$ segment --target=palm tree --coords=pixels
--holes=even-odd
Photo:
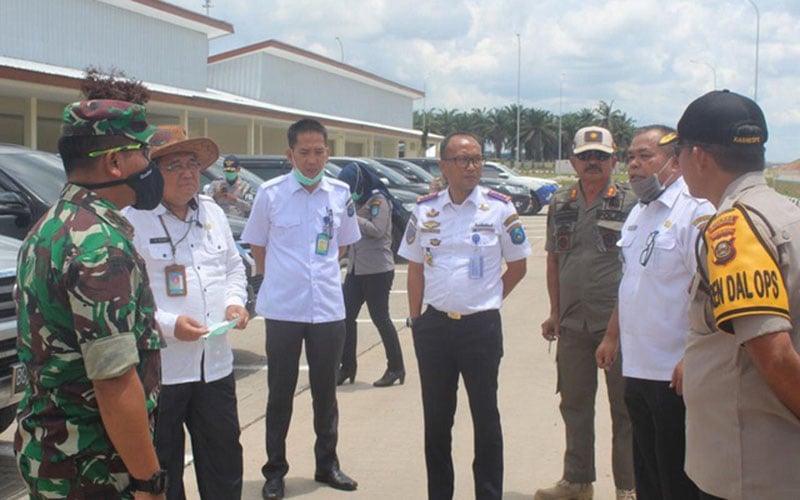
[[[499,158],[502,152],[503,144],[508,140],[508,132],[510,128],[511,117],[506,108],[492,108],[486,115],[486,119],[483,137],[491,143],[494,149],[494,156]]]
[[[525,157],[526,160],[536,159],[536,152],[538,152],[538,160],[543,161],[545,144],[554,140],[557,134],[553,128],[553,118],[551,113],[547,111],[533,108],[521,109],[520,125],[521,143],[524,147]]]

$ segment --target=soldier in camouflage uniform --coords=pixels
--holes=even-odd
[[[164,139],[154,137],[155,129],[146,123],[144,106],[113,100],[93,100],[69,104],[64,111],[59,149],[68,178],[59,199],[31,230],[20,250],[17,275],[18,349],[30,382],[19,407],[14,446],[18,467],[32,498],[159,498],[159,482],[164,482],[152,442],[153,418],[159,390],[161,336],[154,319],[154,303],[144,263],[132,244],[132,227],[117,211],[128,204],[145,208],[160,202],[164,180],[149,160],[149,146]]]
[[[223,174],[226,178],[216,180],[211,183],[208,189],[208,193],[227,215],[232,215],[242,217],[248,217],[250,213],[255,194],[252,186],[239,176],[240,168],[238,158],[234,155],[229,155],[225,157],[223,164]]]

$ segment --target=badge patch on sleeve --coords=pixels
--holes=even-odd
[[[732,209],[720,214],[710,221],[704,237],[708,250],[708,265],[712,304],[717,325],[723,331],[733,333],[731,322],[733,318],[755,315],[778,315],[789,319],[789,309],[787,292],[779,267],[772,254],[761,239],[746,210],[737,206]]]
[[[417,219],[413,214],[409,220],[407,226],[405,237],[407,244],[413,244],[416,238],[417,229],[416,226]]]
[[[512,243],[516,245],[519,245],[525,242],[526,236],[523,228],[521,224],[519,224],[507,229],[510,236]]]

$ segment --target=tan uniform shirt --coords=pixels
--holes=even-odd
[[[616,245],[628,214],[638,200],[627,183],[610,183],[592,203],[587,206],[579,183],[559,189],[553,196],[547,222],[546,250],[559,255],[559,278],[560,326],[581,331],[585,324],[591,332],[605,330],[616,301],[618,287],[621,276],[621,263],[619,259],[619,249]]]
[[[800,499],[800,421],[776,397],[759,373],[742,344],[758,335],[789,330],[795,349],[800,348],[800,209],[767,186],[761,172],[744,175],[732,183],[725,192],[715,217],[709,221],[700,244],[699,268],[692,285],[689,309],[690,331],[684,361],[684,394],[687,422],[686,474],[705,492],[729,499]]]

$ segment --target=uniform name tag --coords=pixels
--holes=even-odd
[[[158,237],[156,238],[151,238],[148,243],[154,244],[169,243],[171,238],[167,237]]]

